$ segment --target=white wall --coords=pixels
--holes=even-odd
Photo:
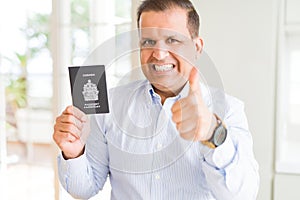
[[[254,142],[254,151],[260,166],[260,170],[261,182],[258,200],[268,200],[272,199],[273,160],[273,153],[275,133],[274,127],[275,101],[275,75],[276,69],[275,65],[276,31],[277,0],[246,0],[242,1],[234,0],[219,1],[219,0],[202,1],[194,0],[202,19],[202,25],[201,34],[204,39],[204,48],[215,64],[221,76],[226,92],[241,99],[245,102],[246,113],[248,117],[250,129],[252,133]]]

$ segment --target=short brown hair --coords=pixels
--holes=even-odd
[[[138,8],[137,11],[137,25],[139,28],[139,23],[141,15],[143,12],[152,11],[165,11],[165,10],[177,7],[181,8],[187,11],[187,27],[189,31],[192,38],[198,37],[199,33],[199,29],[200,23],[199,16],[194,7],[192,3],[188,0],[144,0]]]

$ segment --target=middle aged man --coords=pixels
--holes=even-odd
[[[60,180],[64,188],[73,196],[79,198],[89,198],[100,191],[109,175],[112,188],[111,199],[207,199],[234,200],[256,199],[259,184],[258,167],[253,155],[251,134],[248,129],[247,121],[243,108],[243,103],[233,97],[223,94],[221,90],[207,88],[200,84],[197,69],[193,64],[203,48],[203,43],[199,35],[199,17],[191,2],[187,0],[144,0],[138,9],[138,25],[140,29],[140,42],[141,46],[140,57],[143,72],[147,80],[138,81],[112,89],[109,93],[109,102],[111,110],[110,114],[94,115],[89,118],[78,109],[69,105],[57,119],[53,136],[62,153],[58,158],[58,163]]]

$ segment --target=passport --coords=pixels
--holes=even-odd
[[[71,92],[73,105],[78,108],[86,114],[92,114],[109,113],[109,109],[108,100],[106,79],[105,70],[105,65],[91,65],[89,66],[76,66],[68,67],[69,71],[69,75],[71,87]]]

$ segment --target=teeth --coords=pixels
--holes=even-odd
[[[158,71],[168,71],[172,69],[173,69],[173,65],[171,64],[162,65],[158,65],[154,64],[155,70]]]

